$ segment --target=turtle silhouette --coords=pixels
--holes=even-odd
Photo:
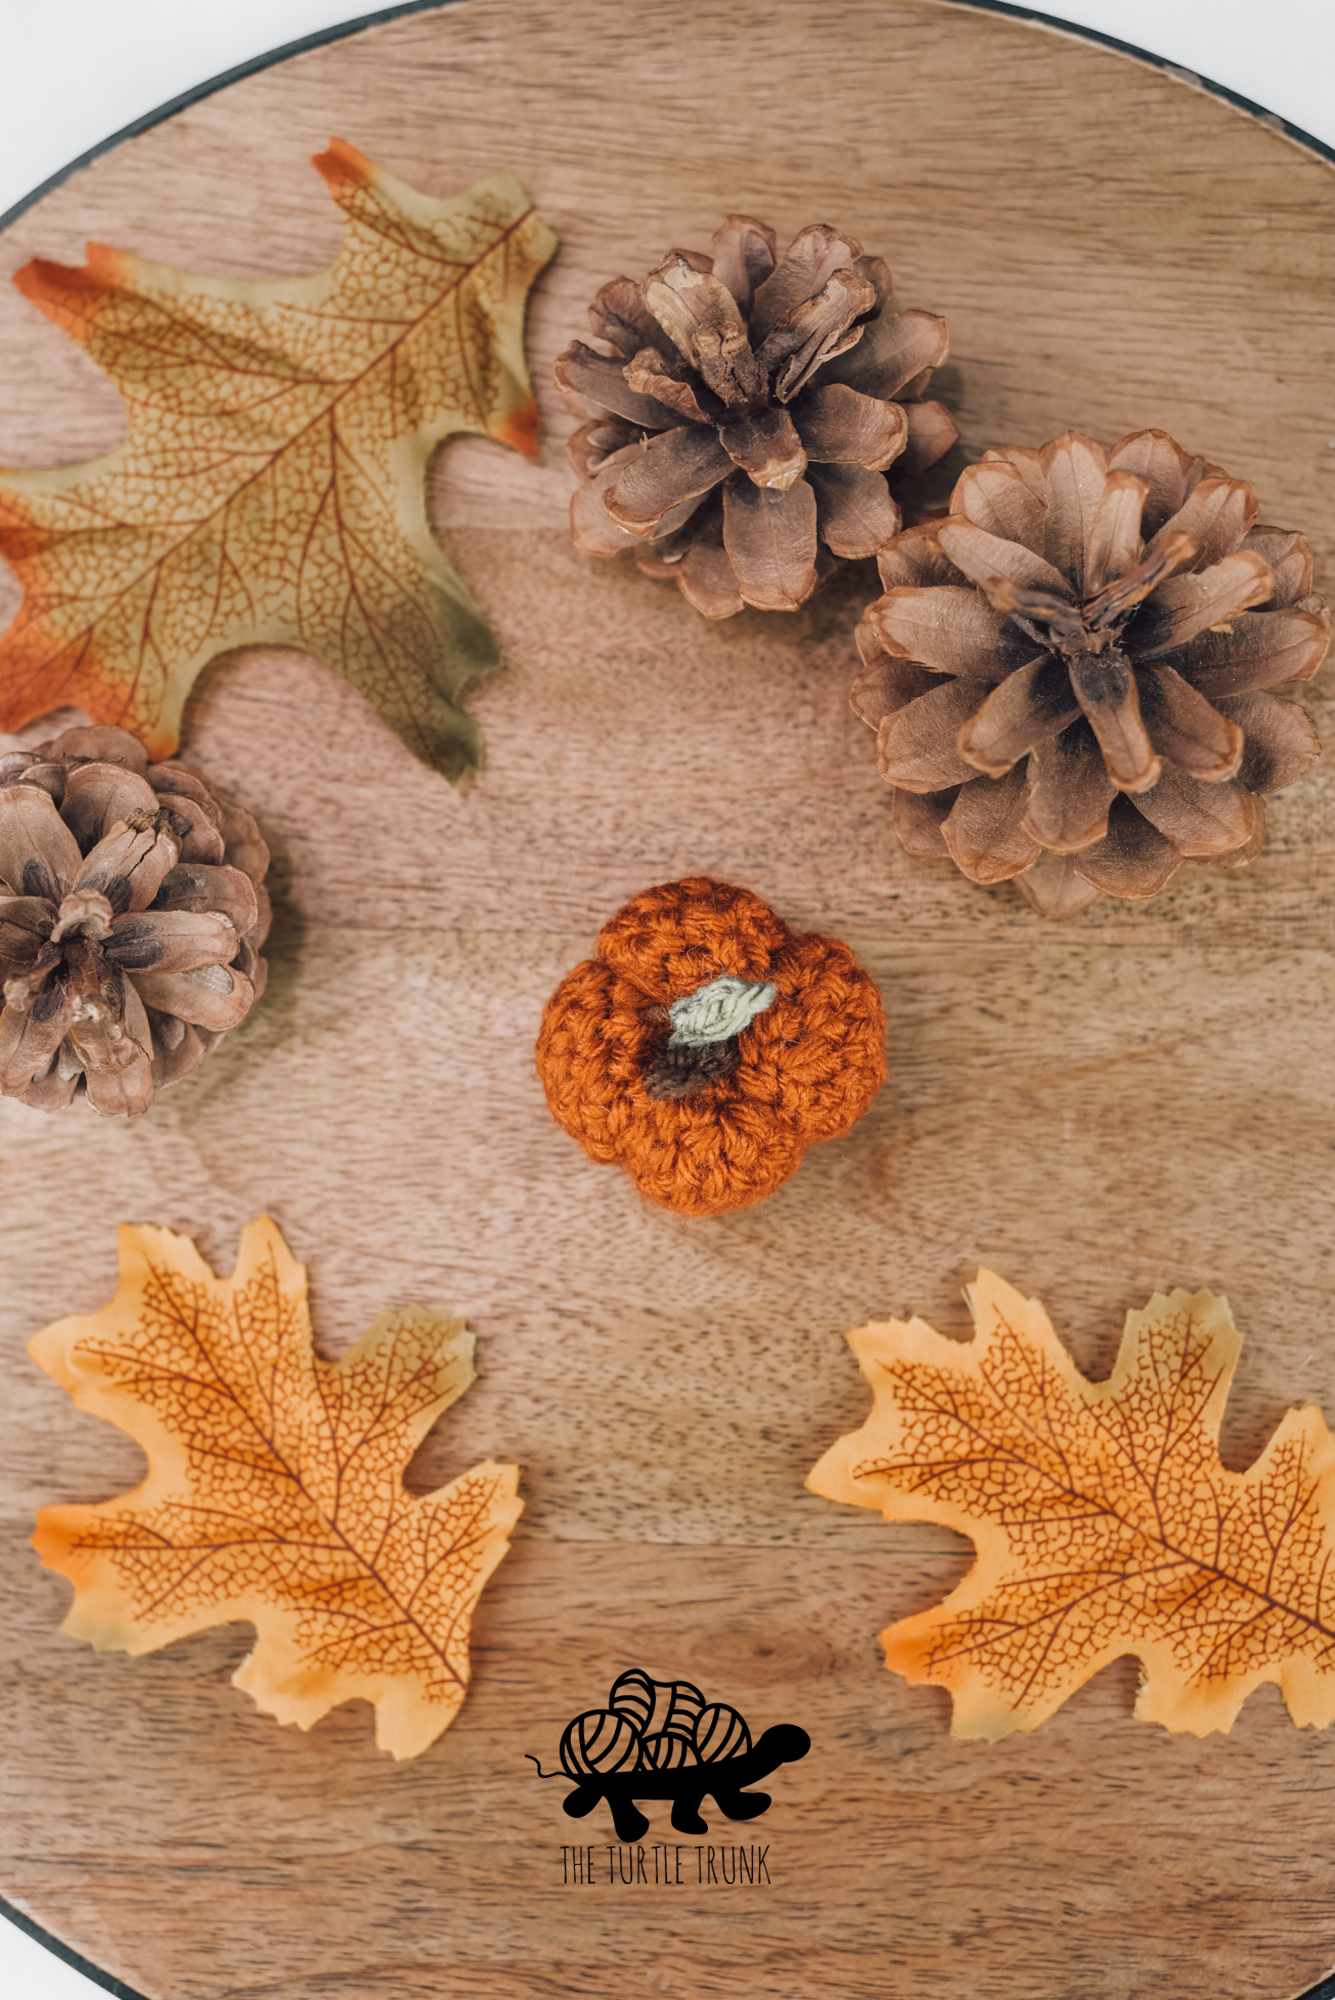
[[[789,1723],[769,1727],[754,1744],[746,1721],[732,1705],[706,1701],[701,1690],[689,1681],[657,1681],[638,1668],[621,1674],[610,1689],[606,1707],[582,1712],[565,1727],[560,1746],[561,1771],[544,1772],[538,1759],[526,1753],[544,1779],[565,1775],[574,1785],[562,1803],[570,1818],[584,1818],[605,1799],[619,1841],[638,1841],[650,1826],[636,1800],[672,1799],[672,1828],[687,1835],[710,1830],[700,1808],[708,1796],[729,1821],[748,1821],[762,1815],[773,1802],[770,1793],[748,1789],[786,1762],[797,1761],[811,1749],[807,1731]]]

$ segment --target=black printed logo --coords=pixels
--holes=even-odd
[[[610,1688],[607,1707],[581,1712],[566,1726],[560,1745],[560,1766],[574,1786],[562,1803],[569,1818],[583,1818],[605,1799],[619,1841],[637,1842],[650,1826],[635,1801],[672,1799],[672,1828],[684,1834],[707,1833],[700,1805],[708,1796],[729,1821],[749,1821],[762,1815],[773,1802],[768,1792],[746,1790],[785,1763],[803,1758],[811,1748],[808,1732],[792,1724],[770,1726],[753,1745],[749,1724],[736,1709],[722,1702],[707,1702],[700,1688],[687,1681],[656,1681],[638,1668],[621,1674]],[[543,1772],[539,1760],[527,1753],[543,1778],[560,1777],[562,1772]]]

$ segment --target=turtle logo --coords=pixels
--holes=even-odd
[[[559,1746],[562,1771],[544,1772],[538,1759],[526,1753],[544,1779],[564,1775],[573,1782],[562,1808],[570,1818],[583,1818],[605,1799],[619,1841],[634,1842],[643,1837],[650,1823],[636,1805],[636,1800],[672,1799],[672,1827],[681,1834],[703,1834],[710,1830],[699,1809],[707,1795],[729,1821],[749,1821],[762,1815],[772,1802],[770,1793],[746,1790],[782,1765],[803,1758],[811,1748],[808,1732],[792,1724],[770,1726],[754,1744],[745,1718],[729,1704],[706,1701],[703,1692],[689,1681],[657,1681],[638,1668],[621,1674],[610,1689],[607,1706],[578,1714],[566,1727]]]

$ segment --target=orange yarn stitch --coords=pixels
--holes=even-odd
[[[574,968],[546,1004],[536,1050],[537,1067],[554,1117],[593,1160],[622,1164],[645,1196],[679,1214],[708,1215],[748,1206],[769,1194],[794,1172],[808,1144],[842,1135],[866,1111],[885,1076],[885,1017],[876,987],[843,943],[812,933],[795,933],[750,891],[706,878],[691,878],[640,892],[599,932],[599,956]],[[738,1036],[734,1071],[678,1101],[651,1098],[642,1075],[663,1041],[662,1009],[723,974],[778,986],[778,997]]]

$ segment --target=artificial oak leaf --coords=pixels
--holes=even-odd
[[[278,1720],[308,1728],[334,1706],[357,1697],[375,1704],[378,1746],[403,1759],[423,1751],[457,1714],[469,1675],[468,1640],[472,1611],[520,1512],[516,1467],[483,1462],[434,1493],[415,1498],[404,1491],[401,1471],[434,1421],[474,1381],[472,1337],[461,1322],[415,1307],[380,1314],[350,1353],[331,1365],[313,1348],[304,1274],[268,1217],[244,1230],[236,1270],[217,1279],[189,1240],[158,1228],[121,1227],[118,1294],[101,1312],[54,1322],[28,1344],[33,1358],[85,1409],[129,1432],[149,1457],[149,1475],[135,1491],[102,1505],[45,1508],[32,1541],[45,1563],[76,1584],[75,1601],[62,1629],[99,1649],[145,1653],[222,1622],[245,1620],[256,1626],[256,1646],[232,1679]]]
[[[66,705],[134,731],[159,758],[176,748],[183,705],[200,670],[223,650],[254,645],[301,647],[343,672],[418,757],[455,778],[480,757],[480,731],[459,703],[465,683],[499,665],[498,647],[479,607],[432,538],[424,487],[431,451],[451,433],[481,433],[535,456],[537,412],[524,356],[523,315],[530,282],[558,245],[514,177],[502,172],[447,200],[421,195],[337,139],[315,162],[345,215],[344,247],[327,271],[273,281],[196,277],[93,243],[82,269],[36,260],[17,273],[16,285],[90,354],[115,382],[128,406],[128,436],[117,451],[78,467],[5,473],[0,481],[0,548],[25,586],[24,602],[0,645],[0,730]]]
[[[954,1698],[953,1735],[991,1739],[1036,1727],[1100,1668],[1122,1655],[1137,1654],[1144,1669],[1136,1716],[1196,1735],[1229,1730],[1248,1694],[1265,1681],[1278,1683],[1294,1723],[1324,1727],[1335,1719],[1335,1441],[1315,1406],[1288,1411],[1255,1464],[1238,1474],[1220,1464],[1217,1435],[1242,1342],[1225,1301],[1208,1292],[1156,1294],[1143,1312],[1129,1312],[1115,1368],[1105,1383],[1081,1376],[1039,1306],[984,1269],[967,1294],[977,1330],[968,1344],[944,1338],[919,1319],[870,1324],[848,1336],[875,1394],[866,1426],[832,1446],[809,1476],[808,1487],[829,1498],[881,1509],[886,1519],[940,1521],[974,1540],[978,1558],[965,1580],[940,1606],[895,1624],[880,1636],[891,1671],[947,1688]]]

